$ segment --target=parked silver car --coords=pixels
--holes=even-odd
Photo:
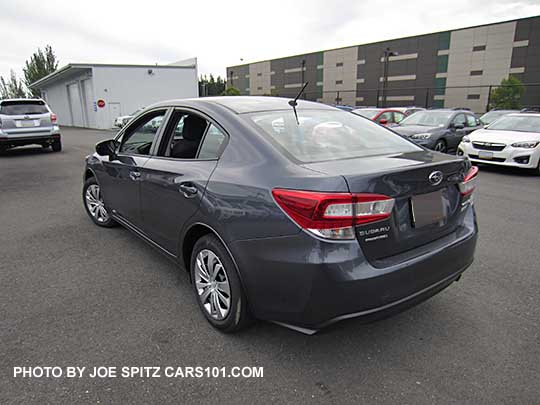
[[[57,124],[57,117],[42,99],[5,99],[0,101],[0,151],[5,151],[10,148],[33,144],[41,145],[45,148],[51,146],[53,151],[57,152],[62,150],[60,130]]]

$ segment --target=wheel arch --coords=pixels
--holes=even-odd
[[[185,233],[181,241],[178,258],[183,266],[185,271],[190,275],[191,274],[190,270],[191,256],[196,242],[202,237],[209,234],[216,236],[223,245],[228,253],[234,265],[241,284],[245,293],[245,283],[243,282],[243,278],[236,260],[235,260],[234,256],[224,240],[214,228],[205,223],[200,222],[196,222],[191,224]],[[246,294],[246,300],[247,298],[247,292]]]
[[[89,178],[93,177],[97,179],[97,177],[94,171],[91,169],[87,167],[85,170],[84,175],[84,181],[86,182]]]

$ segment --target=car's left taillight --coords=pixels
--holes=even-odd
[[[51,113],[51,122],[54,124],[58,123],[57,122],[57,115],[55,113]]]
[[[355,239],[354,226],[361,224],[365,224],[382,220],[390,217],[394,204],[394,199],[384,195],[374,194],[331,193],[285,189],[275,189],[271,192],[276,202],[293,221],[303,229],[323,238],[337,240]]]
[[[475,189],[477,185],[477,177],[479,169],[475,166],[472,166],[468,172],[465,176],[463,181],[459,185],[460,192],[463,197],[467,197],[471,196]]]

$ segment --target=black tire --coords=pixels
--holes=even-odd
[[[441,153],[447,153],[448,150],[446,141],[443,139],[439,139],[435,144],[433,149]]]
[[[252,321],[247,304],[247,300],[237,273],[235,265],[228,252],[219,239],[214,235],[209,234],[202,237],[197,241],[192,251],[190,267],[192,283],[198,305],[207,320],[212,326],[221,331],[227,333],[231,333],[236,332],[248,326]],[[228,282],[230,294],[229,295],[229,308],[227,314],[221,319],[217,319],[209,313],[213,308],[209,302],[206,303],[208,309],[202,301],[199,291],[200,283],[196,280],[201,280],[196,273],[197,259],[200,253],[204,254],[209,251],[214,254],[219,260],[223,272],[219,271],[221,278],[216,278],[215,281]],[[224,303],[217,298],[217,302]],[[204,295],[205,290],[201,289]],[[220,290],[223,297],[223,290]],[[208,301],[212,301],[211,296]],[[225,272],[226,278],[223,277]]]
[[[116,221],[112,217],[107,207],[103,203],[102,197],[101,199],[101,207],[105,210],[106,214],[106,220],[104,216],[99,217],[99,216],[92,213],[89,207],[92,204],[87,201],[87,193],[88,189],[92,186],[97,186],[100,192],[99,185],[94,177],[91,177],[85,181],[82,192],[83,205],[88,215],[95,224],[102,227],[113,227],[118,225]],[[92,188],[95,189],[95,187]],[[97,198],[100,199],[100,197]]]
[[[60,152],[62,149],[62,145],[61,140],[56,140],[51,144],[53,152]]]
[[[52,145],[48,144],[43,144],[41,145],[43,149],[46,149],[50,147]]]

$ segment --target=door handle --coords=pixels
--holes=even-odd
[[[140,180],[141,174],[140,172],[136,171],[130,171],[129,174],[129,178],[130,176],[131,180],[136,181]]]
[[[180,184],[179,189],[180,192],[183,193],[184,197],[188,198],[192,198],[196,196],[198,189],[192,184],[194,183],[186,182]]]

